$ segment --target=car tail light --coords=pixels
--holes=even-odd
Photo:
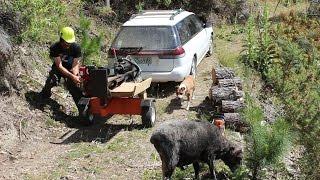
[[[183,57],[185,54],[185,49],[184,51],[183,47],[180,46],[172,50],[166,50],[162,52],[159,53],[159,58],[162,59],[171,59]]]

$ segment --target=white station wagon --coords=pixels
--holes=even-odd
[[[211,55],[213,47],[212,44],[212,39],[213,33],[212,26],[199,20],[194,13],[178,9],[180,10],[160,10],[144,11],[138,14],[134,14],[128,21],[124,23],[114,40],[109,51],[109,65],[112,65],[114,61],[114,52],[119,57],[123,57],[130,54],[142,70],[142,78],[145,79],[151,77],[153,82],[166,82],[170,81],[181,82],[188,75],[195,75],[197,66],[206,55]]]

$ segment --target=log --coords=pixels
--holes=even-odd
[[[245,106],[243,101],[224,101],[223,99],[222,104],[222,109],[221,107],[222,112],[227,113],[232,113],[237,112],[243,108],[245,107],[243,106]]]
[[[212,76],[212,79],[214,84],[218,84],[218,80],[221,79],[231,79],[235,77],[235,74],[233,70],[229,68],[217,68],[213,67],[211,72]]]
[[[210,100],[211,99],[214,105],[221,105],[221,101],[224,100],[230,100],[234,101],[243,97],[245,92],[237,90],[236,87],[224,87],[212,86],[210,89],[209,96],[211,96]]]
[[[224,115],[225,127],[229,129],[235,130],[235,131],[243,133],[248,131],[249,130],[249,126],[241,117],[239,113],[224,113]]]
[[[236,77],[232,79],[219,79],[218,82],[219,87],[226,87],[235,86],[240,90],[242,90],[242,79],[241,81],[240,77]]]

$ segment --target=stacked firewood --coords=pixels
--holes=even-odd
[[[213,67],[212,72],[212,78],[213,82],[211,87],[209,91],[209,97],[218,114],[223,115],[226,127],[242,132],[246,131],[248,128],[245,122],[241,118],[239,111],[245,107],[244,98],[244,93],[242,90],[242,81],[239,77],[235,77],[235,74],[233,70],[229,68],[220,68],[222,67],[217,68]]]

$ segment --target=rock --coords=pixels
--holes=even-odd
[[[0,60],[1,60],[0,64],[2,64],[4,60],[5,61],[11,58],[12,54],[12,48],[9,40],[9,36],[5,33],[3,29],[0,26]]]
[[[7,80],[5,76],[6,74],[6,68],[10,59],[12,59],[12,47],[9,40],[9,36],[5,33],[3,29],[0,26],[0,92],[9,91],[10,91],[10,84],[8,80]]]
[[[13,12],[1,11],[1,8],[0,11],[0,24],[2,27],[8,34],[12,36],[16,36],[21,33],[22,25],[20,18],[20,14]]]

